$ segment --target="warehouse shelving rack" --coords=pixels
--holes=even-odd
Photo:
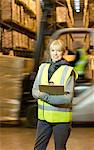
[[[26,48],[20,47],[13,48],[13,47],[8,48],[4,47],[2,47],[2,42],[3,32],[5,28],[8,31],[17,31],[17,32],[25,35],[29,37],[27,38],[34,39],[36,42],[36,31],[34,31],[25,26],[18,22],[12,19],[8,19],[6,20],[2,19],[2,15],[1,0],[0,3],[0,33],[1,31],[0,37],[1,35],[0,39],[1,43],[0,41],[0,51],[2,51],[2,53],[7,54],[9,54],[9,51],[12,50],[13,50],[14,54],[14,55],[22,57],[34,58],[35,54],[33,53],[35,52]],[[20,6],[23,6],[24,10],[30,15],[30,17],[36,20],[36,14],[34,14],[34,12],[26,5],[25,4],[25,3],[18,0],[15,0],[15,3]]]
[[[34,39],[36,42],[36,31],[34,31],[25,26],[24,26],[18,22],[17,22],[14,20],[2,20],[2,16],[1,1],[0,2],[0,53],[1,51],[4,55],[8,55],[10,50],[12,50],[14,54],[14,56],[24,57],[22,59],[25,57],[28,58],[35,59],[35,52],[33,49],[32,51],[28,49],[21,47],[23,48],[19,47],[14,47],[16,48],[10,47],[11,48],[2,47],[2,38],[3,34],[2,34],[5,28],[8,31],[16,31],[23,34],[27,35],[30,39]],[[27,74],[22,77],[23,78],[22,85],[22,89],[21,104],[20,108],[19,117],[21,117],[23,113],[24,115],[24,110],[23,110],[25,106],[25,110],[27,109],[27,108],[30,103],[31,103],[30,100],[33,99],[30,92],[31,85],[30,78],[31,75],[29,74]],[[30,17],[33,17],[31,18],[36,19],[36,14],[23,3],[21,3],[16,0],[15,2],[20,6],[23,6],[25,11],[29,14],[30,14]],[[24,100],[25,98],[25,102],[24,104]],[[33,102],[31,105],[33,106]],[[26,111],[25,111],[25,115],[26,115]],[[31,62],[32,64],[32,59]],[[32,72],[32,67],[31,70]],[[34,104],[35,106],[35,101]],[[29,103],[28,102],[29,100]],[[10,125],[10,122],[9,123]]]

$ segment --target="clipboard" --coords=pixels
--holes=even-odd
[[[39,89],[41,92],[45,92],[51,95],[63,95],[64,93],[64,86],[58,85],[39,85]]]

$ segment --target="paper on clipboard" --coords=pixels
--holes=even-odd
[[[41,92],[45,92],[51,95],[63,95],[64,93],[64,86],[56,85],[39,85],[39,89]]]

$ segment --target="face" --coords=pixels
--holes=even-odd
[[[61,60],[63,57],[63,51],[58,49],[51,49],[50,52],[50,56],[53,62],[55,62]]]

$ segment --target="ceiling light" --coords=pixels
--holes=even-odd
[[[74,0],[74,7],[76,12],[80,12],[80,0]]]

